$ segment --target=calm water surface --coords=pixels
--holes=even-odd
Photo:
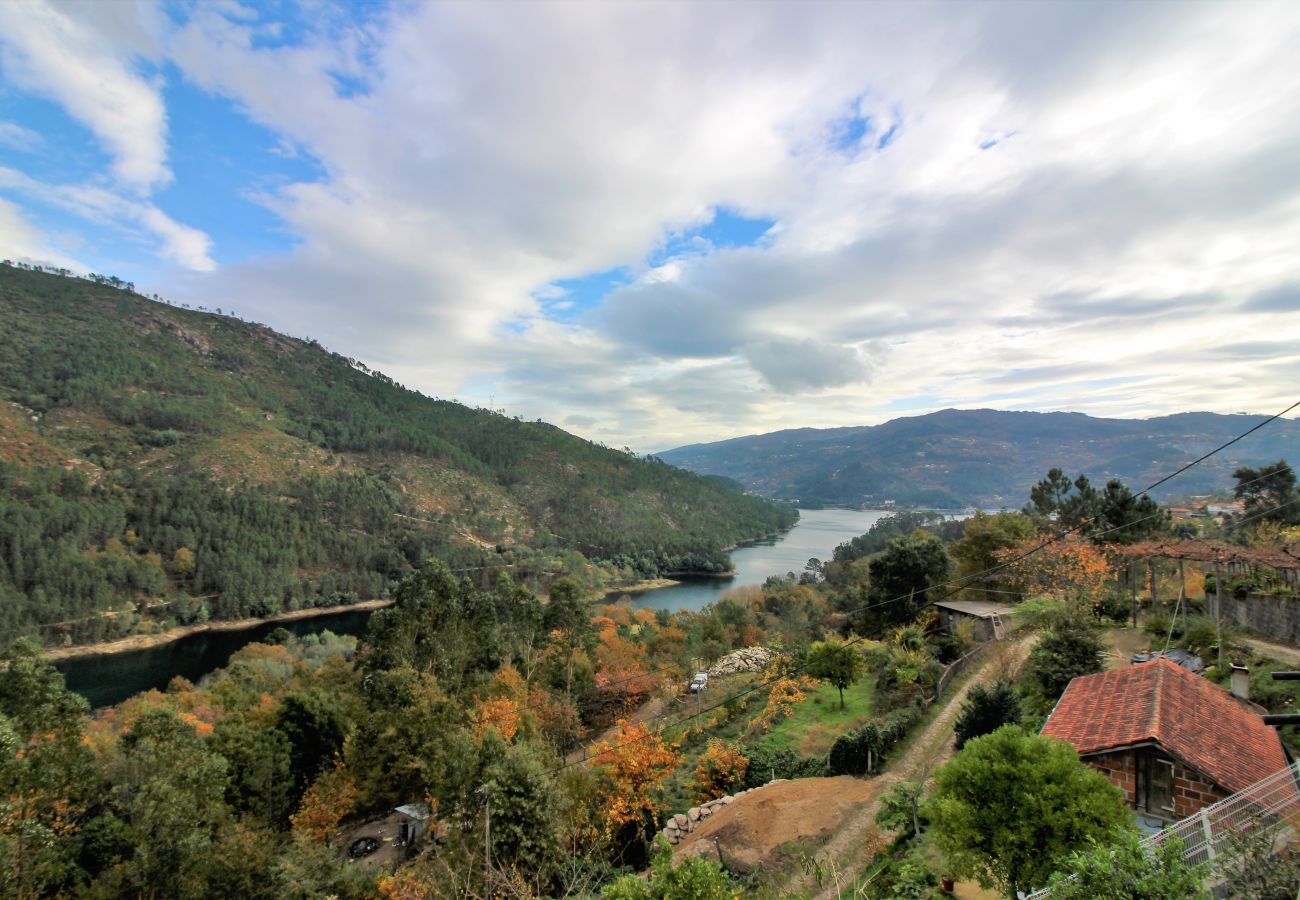
[[[281,623],[268,623],[238,631],[200,633],[160,646],[137,651],[64,660],[55,665],[63,673],[69,689],[82,695],[96,708],[116,704],[141,691],[164,688],[173,677],[180,676],[193,681],[226,664],[235,651],[249,643],[262,640],[278,626],[300,636],[329,630],[337,634],[362,635],[371,611],[359,610]],[[809,558],[829,559],[836,546],[865,532],[888,511],[828,510],[801,510],[800,520],[792,530],[773,540],[740,548],[730,554],[736,574],[733,578],[694,578],[672,587],[632,595],[638,607],[697,610],[714,601],[723,591],[735,587],[762,584],[770,575],[802,572]]]
[[[267,623],[236,631],[208,632],[188,636],[160,646],[122,653],[75,658],[57,662],[56,666],[64,675],[68,689],[82,695],[96,708],[116,704],[144,690],[164,688],[173,677],[180,676],[196,682],[204,675],[225,665],[234,652],[249,643],[261,640],[277,628],[283,628],[293,634],[303,636],[328,630],[341,635],[359,635],[364,632],[371,610],[353,610],[306,619]]]
[[[836,546],[867,532],[873,524],[892,513],[881,510],[857,510],[828,509],[824,510],[800,510],[800,520],[793,529],[773,540],[740,548],[730,554],[736,573],[734,578],[691,578],[676,586],[632,594],[634,602],[640,608],[676,610],[698,610],[717,599],[722,592],[731,588],[762,584],[770,575],[783,575],[788,572],[801,573],[810,558],[830,559]]]

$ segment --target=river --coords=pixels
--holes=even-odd
[[[875,510],[822,509],[818,510],[800,510],[800,519],[793,529],[773,539],[741,547],[730,554],[736,574],[732,578],[692,577],[677,585],[631,594],[635,605],[642,608],[677,610],[698,610],[717,599],[722,592],[731,588],[762,584],[769,576],[803,572],[808,560],[814,557],[824,561],[830,559],[836,546],[867,532],[875,522],[889,515],[889,511]]]
[[[207,632],[192,635],[155,647],[112,654],[69,658],[56,663],[69,689],[82,695],[96,708],[116,704],[141,691],[164,688],[175,675],[194,681],[225,664],[236,650],[251,642],[261,640],[279,626],[299,636],[330,630],[337,634],[362,635],[371,611],[353,610],[318,617],[258,625],[244,630]],[[690,578],[674,586],[631,594],[638,608],[699,610],[730,588],[763,583],[770,574],[801,573],[810,557],[828,560],[837,545],[864,533],[888,511],[826,510],[802,510],[797,526],[773,539],[739,548],[730,554],[737,575],[730,578]]]
[[[226,664],[235,651],[252,642],[262,640],[278,627],[301,637],[329,630],[337,634],[358,635],[363,633],[372,610],[351,610],[309,618],[265,623],[241,630],[200,632],[154,647],[111,654],[75,657],[55,662],[56,667],[64,674],[66,687],[84,697],[96,708],[116,704],[142,691],[164,688],[173,677],[180,676],[193,681]]]

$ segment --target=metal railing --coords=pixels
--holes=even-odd
[[[1258,833],[1296,823],[1300,818],[1300,787],[1296,784],[1300,774],[1300,760],[1238,793],[1219,801],[1143,840],[1143,848],[1154,849],[1173,837],[1183,842],[1185,857],[1189,864],[1213,863],[1239,846],[1242,839]],[[1045,888],[1028,895],[1027,900],[1037,900],[1050,896],[1051,888]]]

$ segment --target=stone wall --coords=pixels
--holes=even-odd
[[[1300,645],[1300,599],[1258,595],[1251,594],[1241,600],[1226,594],[1223,599],[1223,612],[1225,621],[1234,623],[1262,636],[1295,645]],[[1212,610],[1213,595],[1207,600]]]
[[[720,797],[690,809],[685,813],[679,813],[669,818],[662,832],[663,836],[672,844],[676,845],[689,833],[719,810],[733,803],[738,798],[761,788],[751,788],[736,794]],[[787,779],[777,779],[767,784],[774,784]]]

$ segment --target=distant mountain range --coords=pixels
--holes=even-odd
[[[762,496],[833,505],[877,505],[891,500],[905,506],[1020,508],[1027,500],[1030,487],[1054,466],[1071,476],[1084,473],[1096,484],[1117,477],[1137,491],[1244,431],[1268,416],[1183,413],[1143,420],[1095,418],[1079,413],[1047,413],[949,409],[925,415],[896,419],[877,426],[793,429],[705,444],[688,445],[658,454],[663,460],[699,473],[728,477]],[[1300,465],[1300,421],[1280,419],[1154,491],[1157,499],[1227,491],[1233,486],[1232,471],[1242,465],[1257,466],[1283,458]]]

